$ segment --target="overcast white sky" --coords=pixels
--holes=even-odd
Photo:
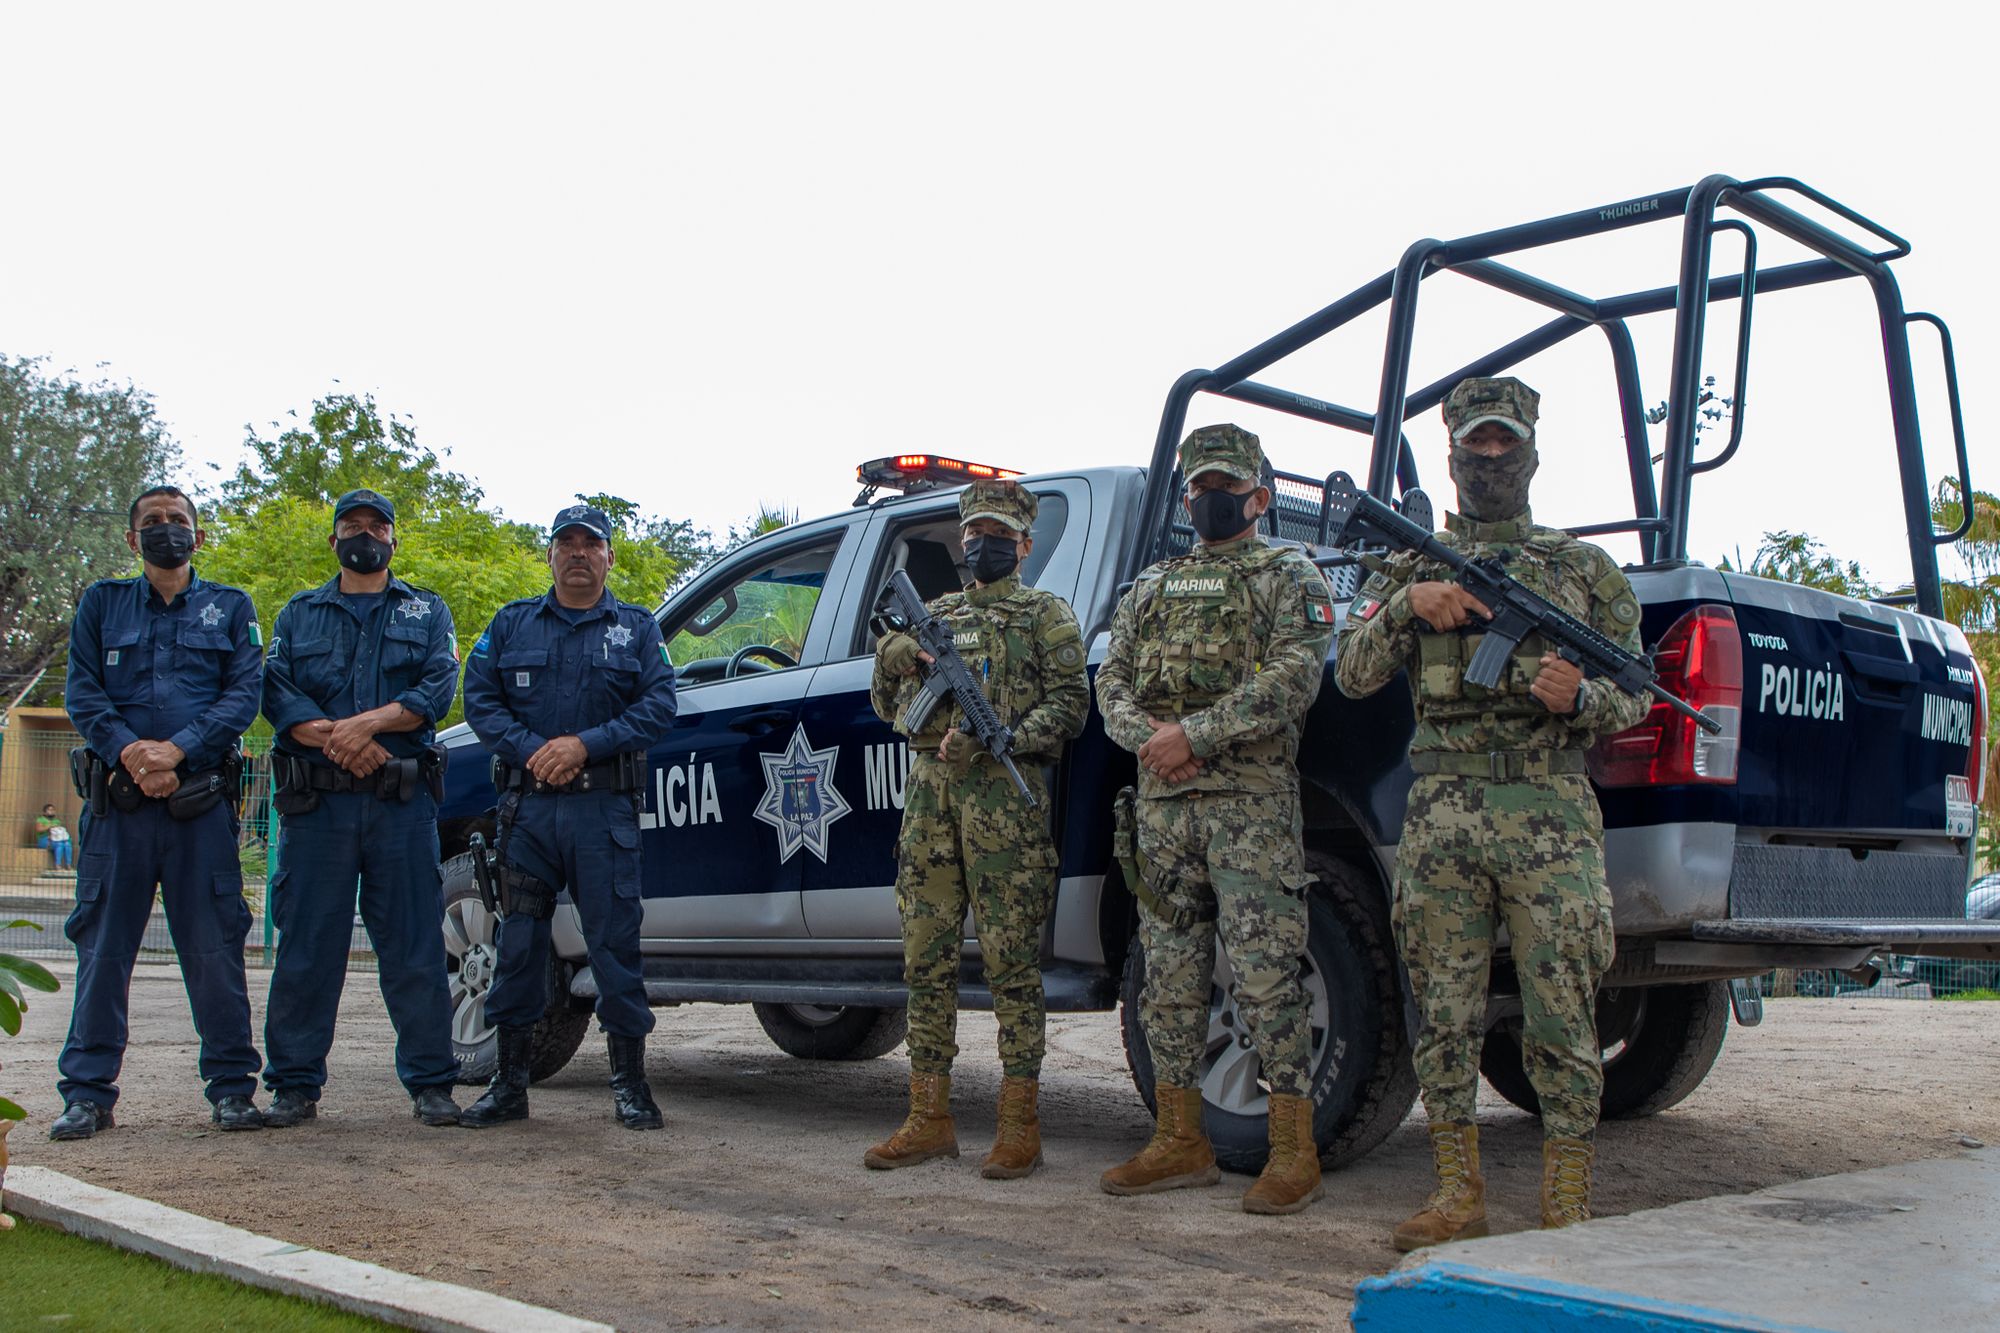
[[[1977,486],[2000,486],[2000,452],[1978,446],[1995,411],[1994,86],[1988,38],[1947,5],[1094,4],[1013,4],[0,6],[0,98],[11,178],[0,229],[0,349],[131,380],[152,394],[192,465],[235,463],[245,432],[338,387],[372,392],[516,518],[541,523],[574,492],[610,491],[720,530],[762,502],[820,513],[849,503],[858,460],[918,447],[1029,469],[1145,460],[1167,388],[1184,369],[1217,364],[1381,272],[1418,236],[1450,237],[1689,184],[1708,173],[1799,176],[1907,235],[1917,251],[1899,266],[1907,303],[1945,315],[1956,335]],[[1908,573],[1873,310],[1858,282],[1760,302],[1742,455],[1697,484],[1692,549],[1704,559],[1753,548],[1765,528],[1807,528],[1890,582]],[[1603,342],[1591,336],[1519,371],[1545,395],[1537,513],[1566,524],[1631,513]],[[1541,323],[1543,315],[1445,275],[1425,285],[1415,383]],[[1670,284],[1678,229],[1665,223],[1528,267],[1592,293]],[[1372,408],[1381,320],[1261,377],[1288,388]],[[1216,402],[1190,423],[1235,417],[1261,432],[1279,467],[1315,474],[1365,461],[1360,438]],[[1410,423],[1427,484],[1449,498],[1436,416]],[[1929,393],[1925,423],[1932,478],[1954,470],[1942,394]],[[1713,315],[1708,370],[1731,378],[1734,305]],[[1665,323],[1643,339],[1648,399],[1666,395]],[[1920,385],[1939,382],[1932,343],[1918,337]]]

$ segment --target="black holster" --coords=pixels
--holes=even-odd
[[[73,788],[80,800],[86,802],[93,816],[101,818],[109,807],[108,803],[107,768],[94,752],[87,747],[76,747],[69,752],[70,772]]]
[[[530,920],[548,920],[554,916],[558,891],[546,882],[512,865],[503,865],[498,868],[497,894],[500,910],[504,917],[520,916]]]
[[[319,793],[311,787],[307,761],[273,749],[271,756],[273,771],[273,807],[281,817],[294,817],[311,813],[317,809],[320,803]]]

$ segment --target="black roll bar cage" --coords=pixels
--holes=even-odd
[[[1384,501],[1417,485],[1416,466],[1402,423],[1437,406],[1459,379],[1497,374],[1594,326],[1609,341],[1636,517],[1575,529],[1581,535],[1632,530],[1648,565],[1685,564],[1692,478],[1727,462],[1741,446],[1751,318],[1756,296],[1855,277],[1869,282],[1880,322],[1916,607],[1928,616],[1942,615],[1936,547],[1963,537],[1971,517],[1968,456],[1950,331],[1936,314],[1906,311],[1890,263],[1911,253],[1908,241],[1793,177],[1764,177],[1745,182],[1713,174],[1695,185],[1452,240],[1423,239],[1408,247],[1395,268],[1220,366],[1183,373],[1168,393],[1147,476],[1142,531],[1166,536],[1177,448],[1194,394],[1206,392],[1371,436],[1368,488]],[[1413,392],[1408,379],[1419,288],[1425,277],[1447,269],[1555,311],[1556,318]],[[1497,256],[1676,217],[1683,219],[1679,274],[1676,285],[1603,298],[1584,296],[1497,261]],[[1387,302],[1388,328],[1377,401],[1372,413],[1258,382],[1250,377]],[[1932,325],[1939,334],[1965,519],[1949,534],[1934,531],[1907,330],[1915,321]],[[1702,387],[1701,358],[1710,303],[1740,300],[1731,436],[1720,453],[1698,462],[1694,453]],[[1675,311],[1663,464],[1657,493],[1630,318],[1669,310]],[[1759,272],[1754,222],[1820,255]],[[1875,251],[1772,198],[1773,191],[1801,196],[1887,245]],[[1744,243],[1743,269],[1733,276],[1711,276],[1712,241],[1719,230],[1740,233]],[[1140,543],[1128,552],[1119,580],[1129,581],[1159,553]],[[1724,207],[1745,219],[1717,218]]]

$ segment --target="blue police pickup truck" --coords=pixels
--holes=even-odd
[[[1334,426],[1321,458],[1277,458],[1270,533],[1315,548],[1339,594],[1352,594],[1357,570],[1327,547],[1326,481],[1344,470],[1411,515],[1430,516],[1402,422],[1429,413],[1462,376],[1501,374],[1580,332],[1605,336],[1621,405],[1632,502],[1578,533],[1632,533],[1645,640],[1666,688],[1724,722],[1712,736],[1658,704],[1638,728],[1601,740],[1590,761],[1604,810],[1619,951],[1597,1006],[1609,1117],[1650,1115],[1687,1097],[1718,1057],[1733,1002],[1740,1022],[1757,1019],[1755,990],[1729,983],[1780,966],[1866,973],[1877,954],[1990,957],[2000,954],[2000,922],[1967,922],[1964,909],[1985,760],[1986,691],[1963,634],[1940,618],[1937,546],[1961,534],[1933,532],[1906,327],[1935,317],[1905,313],[1889,264],[1908,250],[1895,235],[1794,180],[1711,177],[1695,186],[1449,242],[1419,241],[1392,270],[1217,369],[1189,371],[1170,391],[1148,467],[1086,467],[1023,478],[1041,499],[1026,579],[1069,600],[1099,662],[1120,590],[1148,563],[1188,546],[1173,455],[1197,394]],[[861,1060],[890,1052],[905,1034],[894,850],[911,756],[870,708],[871,612],[890,574],[903,570],[927,599],[964,583],[953,486],[993,468],[914,452],[865,464],[855,508],[770,533],[720,559],[670,596],[657,615],[680,680],[680,712],[642,790],[645,982],[653,1003],[748,1002],[777,1046],[799,1058]],[[1908,594],[1873,602],[1703,567],[1685,549],[1692,481],[1743,446],[1746,354],[1755,298],[1812,283],[1863,280],[1879,306],[1912,569]],[[1331,686],[1331,660],[1300,754],[1307,854],[1316,876],[1305,970],[1313,1010],[1315,1131],[1330,1166],[1366,1153],[1404,1117],[1414,1098],[1404,983],[1388,928],[1388,889],[1409,782],[1410,700],[1400,687],[1356,703]],[[1111,856],[1110,801],[1134,770],[1094,718],[1049,775],[1061,877],[1042,957],[1052,1011],[1121,1010],[1133,1080],[1150,1101],[1150,1061],[1135,1013],[1145,963],[1134,942],[1135,906]],[[473,832],[490,831],[495,795],[476,739],[463,727],[445,737],[452,751],[442,830],[457,1053],[468,1082],[490,1073],[494,1036],[482,1018],[495,934],[462,851]],[[1421,282],[1443,272],[1518,296],[1547,319],[1531,333],[1412,388],[1411,339]],[[1678,283],[1600,299],[1565,290],[1493,257],[1664,219],[1681,223]],[[1219,962],[1204,1087],[1208,1125],[1226,1165],[1255,1170],[1265,1149],[1265,1087],[1232,1008],[1226,958]],[[1390,338],[1372,411],[1276,388],[1253,376],[1365,312],[1387,305]],[[573,907],[557,914],[549,1015],[537,1031],[533,1073],[544,1078],[567,1062],[584,1035],[594,989]],[[1727,443],[1696,457],[1705,315],[1728,302],[1737,322],[1736,409]],[[1521,1068],[1519,989],[1504,951],[1497,960],[1482,1071],[1501,1096],[1532,1110],[1536,1097]],[[1675,323],[1663,429],[1646,413],[1629,321],[1658,313]],[[1759,271],[1757,236],[1787,237],[1814,257]],[[1723,230],[1744,237],[1742,270],[1712,278],[1710,247]],[[961,1002],[991,1003],[972,961]]]

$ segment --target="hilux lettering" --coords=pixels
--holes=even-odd
[[[1975,683],[1974,672],[1970,669],[1947,665],[1947,672],[1949,680],[1953,683],[1972,687]]]
[[[1844,677],[1831,669],[1814,669],[1780,666],[1765,662],[1760,671],[1759,713],[1772,712],[1785,716],[1844,721]]]
[[[1922,700],[1921,736],[1925,739],[1939,741],[1958,746],[1971,746],[1971,701],[1924,693]]]

